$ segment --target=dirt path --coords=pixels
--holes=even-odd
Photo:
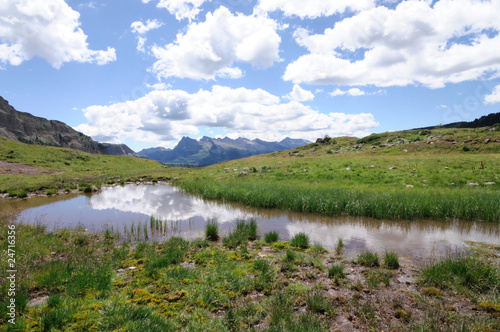
[[[18,163],[10,163],[3,161],[0,160],[0,174],[17,174],[38,175],[42,174],[44,173],[37,168],[32,166],[27,165]]]

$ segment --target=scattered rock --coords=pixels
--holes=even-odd
[[[414,177],[418,175],[415,173],[410,173],[410,176]]]
[[[185,268],[190,269],[194,269],[196,267],[195,263],[186,261],[180,264],[180,265]]]
[[[45,304],[48,301],[49,297],[50,296],[44,296],[40,297],[30,300],[27,305],[29,307],[31,307]]]
[[[489,182],[484,182],[484,185],[495,185],[495,182],[491,181],[487,181]]]
[[[408,152],[408,150],[406,149],[404,149],[403,152]]]
[[[492,139],[488,138],[483,141],[486,143],[486,144],[492,141],[490,140]]]
[[[244,176],[248,175],[248,173],[244,171],[243,171],[239,173],[240,176]]]
[[[470,185],[468,186],[475,187],[479,185],[480,184],[472,182],[467,184]]]
[[[375,168],[375,165],[370,165],[370,168]]]
[[[406,188],[414,188],[414,186],[412,185],[406,185]]]
[[[449,167],[446,167],[443,169],[448,170],[449,170]]]
[[[121,273],[124,272],[124,269],[121,268],[117,270],[117,273]]]
[[[132,266],[128,268],[130,270],[134,270],[138,268],[136,267]]]
[[[390,167],[387,169],[392,170],[397,169],[397,167],[393,166],[394,167]]]
[[[348,167],[344,170],[348,171],[351,171],[351,168]]]

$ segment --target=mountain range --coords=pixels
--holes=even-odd
[[[259,154],[263,154],[291,149],[311,143],[307,140],[286,138],[278,142],[269,142],[258,139],[251,140],[244,138],[232,139],[227,137],[223,138],[212,138],[204,136],[199,140],[192,139],[188,137],[183,137],[174,149],[156,148],[144,149],[138,152],[139,155],[146,158],[156,160],[164,164],[171,165],[194,166],[207,166],[225,161],[237,159]]]
[[[184,136],[174,149],[157,148],[145,149],[137,154],[125,144],[113,144],[96,142],[90,137],[79,132],[62,122],[34,116],[28,113],[18,111],[7,102],[4,98],[0,97],[0,136],[25,143],[30,144],[46,145],[73,149],[94,154],[106,154],[148,158],[165,164],[193,166],[205,166],[229,160],[289,149],[310,143],[304,140],[287,138],[279,142],[268,142],[257,139],[253,140],[239,138],[235,140],[228,138],[216,139],[204,137],[199,141]]]

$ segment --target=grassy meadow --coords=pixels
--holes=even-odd
[[[103,184],[129,180],[134,180],[139,178],[156,179],[167,175],[166,167],[154,161],[138,158],[90,154],[74,150],[45,146],[29,145],[0,137],[0,161],[11,163],[13,167],[0,168],[0,192],[8,193],[12,196],[24,196],[29,192],[41,191],[45,193],[54,194],[60,191],[71,191],[79,188],[82,191],[92,185],[99,187]],[[17,169],[15,164],[23,164],[23,168]]]
[[[500,327],[500,271],[496,257],[500,252],[500,247],[475,244],[469,254],[457,253],[444,259],[419,265],[392,252],[380,257],[375,253],[366,252],[351,260],[345,259],[341,250],[329,253],[320,245],[310,243],[306,234],[296,234],[290,242],[282,242],[274,236],[259,233],[252,220],[242,220],[229,234],[220,234],[207,223],[207,238],[189,242],[181,238],[172,238],[162,243],[124,241],[113,234],[88,234],[81,230],[49,233],[41,226],[17,225],[16,232],[18,280],[16,287],[16,325],[7,322],[7,283],[2,283],[0,291],[0,327],[13,331],[295,331],[321,331],[344,330],[373,331],[497,331]],[[0,223],[0,244],[3,250],[7,247],[7,224]],[[7,270],[6,260],[1,260],[0,269]],[[221,241],[211,241],[214,235],[222,237]]]

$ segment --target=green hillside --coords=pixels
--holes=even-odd
[[[498,126],[479,129],[450,129],[416,130],[377,134],[360,139],[346,137],[332,139],[325,143],[315,143],[296,149],[227,162],[197,170],[175,170],[181,179],[180,186],[191,192],[210,198],[241,202],[253,206],[332,215],[356,215],[380,218],[403,219],[433,218],[482,220],[499,221],[500,213],[498,206],[500,199],[500,133]]]
[[[166,167],[154,161],[138,158],[105,155],[91,154],[69,149],[26,144],[0,137],[0,192],[8,192],[12,194],[28,191],[47,190],[69,190],[76,189],[79,185],[85,187],[91,184],[99,186],[104,182],[116,181],[118,176],[123,180],[134,177],[156,178],[165,175]]]

